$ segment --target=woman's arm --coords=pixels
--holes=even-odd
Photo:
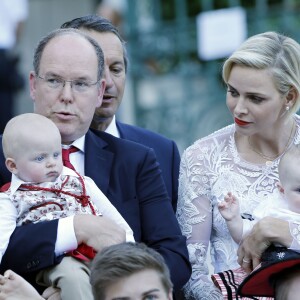
[[[187,244],[190,260],[192,267],[192,275],[189,281],[184,288],[186,298],[205,299],[223,299],[222,295],[219,290],[215,287],[210,277],[207,261],[207,256],[212,227],[212,207],[208,196],[209,182],[204,182],[201,180],[203,173],[199,164],[195,165],[190,153],[184,152],[182,158],[180,167],[179,188],[179,193],[177,211],[176,215],[183,233],[187,238]]]

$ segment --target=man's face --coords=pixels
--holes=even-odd
[[[156,270],[147,269],[142,271],[134,273],[128,277],[120,279],[113,284],[106,288],[105,295],[105,300],[113,300],[117,299],[121,300],[146,300],[150,299],[165,300],[172,300],[172,290],[166,292],[162,284],[160,275]]]
[[[123,48],[121,42],[118,37],[114,34],[109,32],[102,33],[92,30],[79,29],[85,33],[96,40],[102,49],[104,54],[105,62],[105,70],[104,77],[106,82],[106,86],[101,107],[97,108],[95,114],[95,120],[100,122],[104,119],[112,119],[121,103],[123,97],[126,79]]]
[[[55,37],[47,44],[43,52],[41,57],[39,74],[30,73],[30,93],[34,103],[34,112],[45,116],[52,120],[58,127],[62,137],[62,142],[67,144],[72,142],[82,136],[87,132],[93,117],[95,109],[101,105],[105,86],[105,80],[100,80],[98,84],[90,85],[86,90],[82,91],[71,86],[70,82],[66,82],[64,86],[53,88],[50,83],[56,82],[62,79],[86,83],[95,83],[97,80],[97,73],[98,63],[96,54],[92,45],[82,37],[72,34]]]

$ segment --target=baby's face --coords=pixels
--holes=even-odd
[[[294,212],[299,213],[300,213],[300,169],[298,164],[294,163],[289,166],[289,172],[285,175],[289,177],[284,179],[284,184],[282,183],[284,190],[284,196],[287,202],[289,209]]]
[[[35,133],[33,131],[32,135],[20,150],[20,153],[16,156],[15,161],[17,170],[15,174],[21,179],[26,182],[33,182],[37,183],[46,182],[51,182],[55,181],[62,171],[63,166],[61,154],[61,140],[59,134],[52,131],[44,132],[43,135],[35,136]]]

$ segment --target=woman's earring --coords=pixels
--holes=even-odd
[[[286,111],[289,111],[290,107],[288,106],[286,106],[285,110],[286,108]]]

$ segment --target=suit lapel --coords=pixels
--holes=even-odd
[[[123,124],[117,121],[116,120],[116,125],[120,135],[120,138],[127,139],[128,139],[128,131],[127,133],[126,129],[123,125]]]
[[[107,194],[112,165],[114,157],[114,153],[109,150],[109,145],[102,139],[94,133],[89,130],[86,135],[85,144],[85,175],[91,177],[99,188],[101,189],[104,194]]]

